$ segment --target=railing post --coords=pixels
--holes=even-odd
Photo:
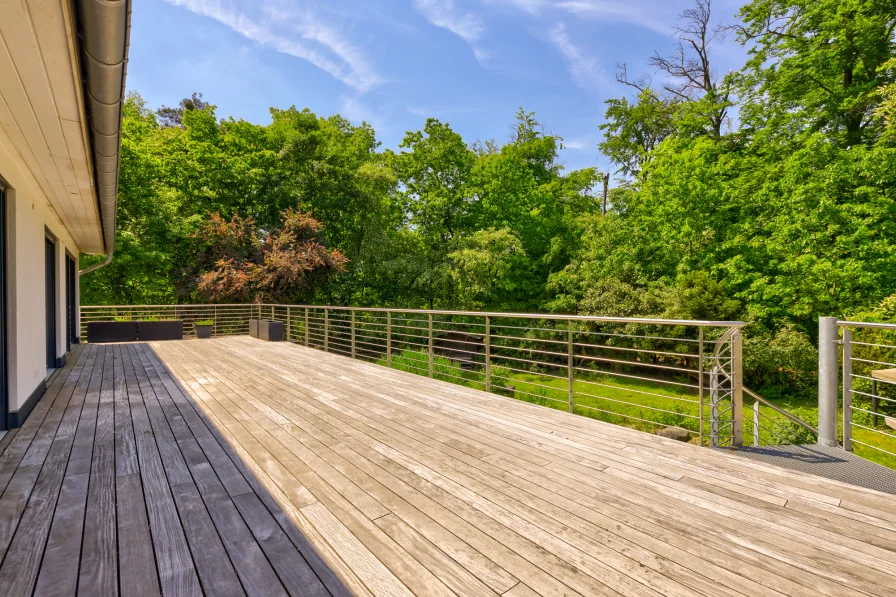
[[[818,403],[819,434],[818,445],[833,447],[838,445],[837,439],[839,374],[838,359],[838,329],[836,317],[820,317],[819,322],[819,367],[818,382],[819,386]]]
[[[732,394],[731,398],[732,402],[732,434],[731,445],[734,447],[741,447],[743,443],[743,369],[742,346],[743,338],[739,329],[732,337],[732,370],[733,375]]]
[[[490,361],[491,357],[490,328],[490,317],[486,315],[485,320],[485,392],[491,392],[491,365]]]
[[[567,349],[568,387],[568,412],[573,413],[574,411],[574,384],[573,351],[573,321],[568,319],[567,342]]]
[[[429,377],[432,378],[433,376],[434,367],[433,342],[433,317],[431,313],[428,316],[428,339],[429,361]]]
[[[309,337],[310,333],[309,326],[309,308],[305,306],[304,311],[304,344],[307,348],[309,345]]]
[[[324,311],[324,350],[328,352],[328,342],[329,338],[328,333],[329,335],[328,316],[329,311],[325,306]]]
[[[218,322],[217,309],[217,305],[214,305],[213,312],[213,336],[217,336],[217,326]]]
[[[287,342],[291,341],[292,317],[292,311],[291,306],[287,306],[287,313],[286,336],[286,340]]]
[[[758,400],[755,400],[753,408],[753,443],[754,447],[760,447],[760,404]]]
[[[351,312],[351,357],[356,359],[356,317],[355,312],[353,309]]]
[[[700,445],[704,446],[704,384],[705,380],[704,369],[704,331],[703,327],[698,327],[698,384],[699,406],[699,435]]]
[[[274,305],[271,305],[270,308],[271,319],[272,321],[275,320],[275,309]]]
[[[852,440],[852,421],[853,417],[852,406],[852,331],[847,327],[843,327],[843,349],[842,353],[843,363],[843,381],[842,406],[843,410],[842,414],[843,420],[843,449],[847,451],[853,451]]]
[[[387,339],[386,343],[387,355],[387,366],[391,367],[392,361],[392,338],[391,315],[391,311],[387,311]]]

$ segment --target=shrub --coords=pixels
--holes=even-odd
[[[745,329],[744,352],[745,384],[761,392],[768,398],[800,397],[807,396],[813,392],[817,382],[818,350],[807,334],[788,325],[776,331],[772,332],[758,324],[751,324]]]

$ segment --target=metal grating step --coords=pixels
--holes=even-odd
[[[767,463],[867,488],[896,495],[896,471],[871,462],[839,447],[830,447],[815,445],[788,445],[784,446],[750,447],[724,451]]]

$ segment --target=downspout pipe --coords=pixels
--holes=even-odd
[[[131,0],[74,0],[77,32],[80,39],[82,81],[91,141],[97,198],[106,256],[104,261],[79,271],[80,276],[110,264],[114,254],[116,230],[118,181],[120,162],[121,133],[131,18]]]

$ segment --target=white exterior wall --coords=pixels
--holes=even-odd
[[[48,234],[56,240],[56,291],[57,295],[56,356],[61,358],[67,350],[65,276],[65,250],[77,260],[80,250],[50,204],[25,163],[10,145],[0,129],[0,176],[7,185],[7,222],[8,372],[9,412],[17,412],[45,379],[47,371],[46,362],[45,269],[45,239]],[[77,272],[74,286],[78,288]]]

